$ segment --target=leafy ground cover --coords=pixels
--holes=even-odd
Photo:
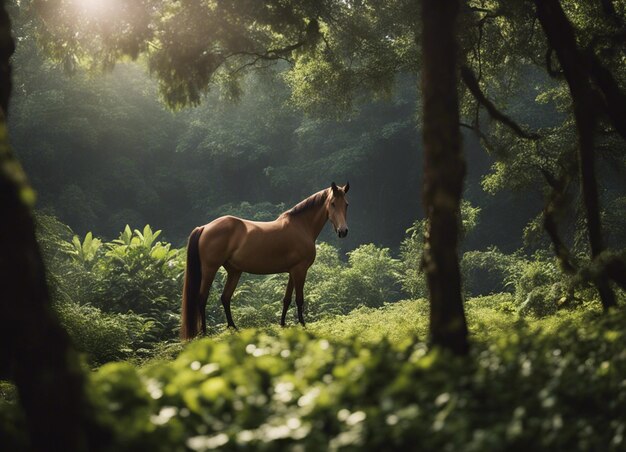
[[[126,362],[108,363],[90,374],[88,391],[97,408],[99,422],[114,431],[107,447],[111,450],[418,450],[504,450],[528,448],[547,450],[623,450],[626,418],[626,336],[622,330],[626,317],[621,311],[604,316],[590,308],[562,312],[539,319],[523,318],[505,309],[508,294],[470,299],[467,305],[473,347],[469,357],[456,358],[423,343],[427,318],[427,304],[422,300],[400,302],[375,309],[357,309],[348,315],[316,322],[303,331],[300,327],[253,329],[197,340],[187,345],[175,359],[150,361],[139,367]],[[11,388],[1,387],[0,438],[15,449],[25,445],[19,414]]]

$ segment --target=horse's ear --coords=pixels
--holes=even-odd
[[[334,183],[336,182],[332,182],[331,186],[333,193],[334,194],[336,195],[339,189],[338,188],[336,184]]]
[[[346,184],[346,186],[345,184],[343,191],[344,189],[344,193],[347,193],[349,191],[350,185],[348,181]]]

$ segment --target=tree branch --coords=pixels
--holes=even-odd
[[[485,107],[490,116],[494,119],[500,122],[512,130],[517,135],[522,138],[536,140],[540,138],[539,134],[532,132],[527,132],[520,127],[515,121],[497,109],[497,108],[486,96],[481,89],[474,73],[466,64],[461,67],[461,76],[465,84],[478,102]]]

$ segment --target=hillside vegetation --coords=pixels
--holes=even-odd
[[[105,242],[89,234],[81,239],[52,217],[40,216],[40,240],[48,265],[55,310],[90,368],[87,393],[95,405],[103,443],[106,450],[288,450],[387,450],[414,449],[437,450],[496,450],[526,448],[549,450],[622,450],[626,425],[621,414],[626,408],[626,336],[621,326],[626,319],[622,311],[603,315],[591,290],[560,275],[553,260],[538,254],[532,259],[491,250],[466,252],[463,261],[467,299],[465,304],[472,347],[469,357],[455,357],[428,345],[429,306],[423,295],[423,274],[415,272],[409,251],[416,246],[414,230],[408,231],[400,257],[395,259],[387,249],[365,244],[348,255],[344,262],[335,247],[322,242],[307,284],[307,327],[277,327],[285,281],[280,276],[248,277],[235,295],[234,316],[244,331],[226,331],[216,286],[210,301],[210,337],[181,345],[177,336],[184,252],[159,239],[159,230],[126,228],[115,241]],[[14,451],[28,448],[22,416],[12,384],[0,384],[0,439]],[[71,272],[71,278],[62,278],[58,271]]]

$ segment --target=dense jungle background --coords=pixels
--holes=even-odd
[[[626,247],[626,1],[454,1],[437,13],[437,1],[155,1],[35,0],[4,2],[16,47],[11,58],[12,88],[2,151],[22,203],[31,212],[46,277],[42,307],[63,330],[18,342],[12,328],[0,375],[0,442],[14,450],[73,450],[497,450],[532,447],[543,450],[620,450],[624,448],[626,396]],[[192,229],[227,214],[267,222],[332,182],[350,182],[349,236],[340,240],[328,224],[317,241],[317,256],[304,285],[306,328],[298,327],[293,305],[285,329],[278,328],[287,275],[244,275],[233,297],[233,316],[241,331],[228,331],[220,299],[227,273],[221,269],[208,298],[208,337],[181,343],[179,333],[187,238]],[[60,348],[74,398],[58,419],[78,413],[84,420],[67,430],[41,412],[32,388],[52,387],[32,381],[58,364],[36,362],[47,343]],[[429,99],[445,81],[426,71],[451,54],[453,97],[432,121]],[[446,124],[445,111],[457,112],[438,142],[459,135],[434,154],[433,124]],[[10,289],[2,313],[6,320],[29,303]],[[445,49],[445,23],[452,23],[453,53]],[[428,16],[439,25],[428,41]],[[22,240],[3,230],[5,244]],[[454,259],[437,260],[441,249]],[[445,188],[456,179],[459,190]]]

